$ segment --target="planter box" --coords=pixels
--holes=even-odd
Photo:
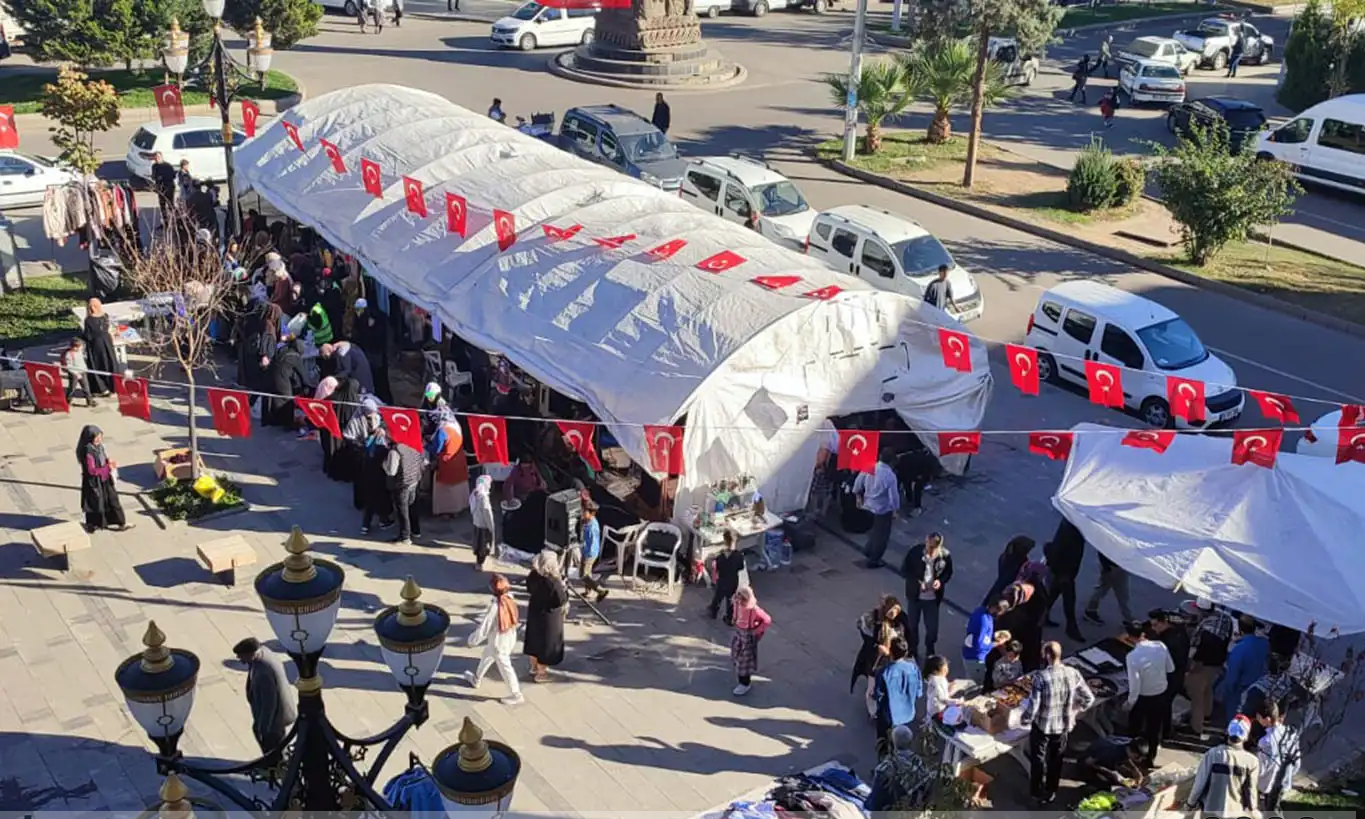
[[[155,457],[154,470],[157,478],[160,482],[169,479],[178,481],[190,478],[192,474],[192,464],[188,461],[181,463],[172,464],[170,459],[191,453],[189,448],[172,448],[154,452]],[[202,475],[205,471],[205,467],[201,457],[198,464]]]

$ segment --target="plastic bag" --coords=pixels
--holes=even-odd
[[[226,493],[213,476],[209,475],[203,475],[194,482],[193,487],[194,491],[202,497],[206,498],[212,503],[216,504],[220,502]]]

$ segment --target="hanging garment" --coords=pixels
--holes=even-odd
[[[67,200],[63,187],[53,186],[45,190],[42,210],[44,233],[51,240],[64,240],[69,234],[67,228],[66,205]]]
[[[86,226],[88,213],[85,192],[79,183],[63,186],[65,201],[66,230],[64,235],[69,235],[78,231]]]

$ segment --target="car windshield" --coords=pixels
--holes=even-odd
[[[1161,44],[1157,42],[1138,40],[1130,44],[1127,50],[1134,54],[1145,57],[1150,57],[1156,55],[1160,49]]]
[[[1225,36],[1228,32],[1228,26],[1226,23],[1217,21],[1206,21],[1199,26],[1198,32],[1205,36]]]
[[[1230,130],[1257,130],[1265,124],[1265,117],[1259,109],[1242,109],[1223,112],[1223,116]]]
[[[1136,331],[1138,336],[1159,368],[1167,370],[1178,370],[1200,363],[1209,357],[1209,353],[1193,330],[1183,319],[1175,318]]]
[[[750,190],[754,198],[760,205],[762,215],[773,217],[789,215],[809,210],[809,206],[793,183],[784,179],[783,181],[757,186]]]
[[[947,265],[951,268],[954,264],[952,257],[944,246],[931,234],[918,237],[892,244],[892,250],[901,260],[903,269],[908,276],[914,277],[937,272],[940,266]]]
[[[670,143],[662,132],[656,132],[639,134],[622,137],[620,141],[626,155],[631,161],[638,162],[664,160],[676,158],[677,154],[675,147]]]
[[[152,149],[156,142],[156,136],[143,127],[136,132],[132,140],[133,145],[144,151]]]
[[[1175,67],[1166,65],[1148,65],[1143,68],[1141,76],[1159,79],[1180,79],[1181,75]]]
[[[520,7],[511,15],[514,19],[528,21],[533,20],[546,8],[535,2],[530,2]]]

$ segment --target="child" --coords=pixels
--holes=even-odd
[[[475,568],[482,572],[485,561],[492,551],[494,543],[495,519],[491,501],[492,477],[486,474],[477,478],[474,490],[470,497],[471,516],[474,528],[474,540]]]
[[[924,669],[924,688],[926,701],[925,712],[925,722],[929,721],[939,714],[953,701],[949,693],[950,687],[948,677],[948,663],[945,657],[938,655],[932,655],[926,659]]]
[[[731,656],[738,683],[732,692],[736,696],[743,696],[749,692],[752,682],[752,676],[758,669],[757,644],[772,622],[771,617],[758,605],[752,587],[739,588],[733,598],[733,617],[735,632],[731,642]]]
[[[608,595],[609,591],[597,581],[593,574],[594,567],[601,554],[601,534],[600,523],[597,519],[598,506],[594,503],[581,504],[581,520],[582,524],[581,545],[577,548],[582,582],[585,594],[595,594],[596,602],[601,603]]]
[[[732,597],[739,591],[741,574],[746,567],[744,555],[738,548],[738,538],[734,530],[726,529],[724,533],[724,552],[714,560],[715,576],[715,583],[712,600],[708,608],[708,616],[715,620],[723,604],[724,608],[724,623],[728,626],[733,625]]]
[[[493,597],[480,620],[479,627],[468,637],[468,644],[472,647],[484,645],[484,651],[476,670],[472,672],[463,672],[464,679],[472,688],[478,688],[487,672],[495,665],[509,688],[511,694],[500,701],[505,705],[518,705],[524,701],[511,658],[511,653],[517,642],[517,633],[519,621],[518,606],[510,591],[510,584],[507,578],[500,574],[494,574],[490,579],[489,587]]]
[[[1102,97],[1099,102],[1100,111],[1102,115],[1104,125],[1107,129],[1112,127],[1115,114],[1118,107],[1117,93],[1115,89],[1112,89]]]
[[[994,690],[1000,688],[1016,679],[1022,675],[1022,667],[1020,656],[1022,649],[1022,643],[1017,640],[1012,640],[1002,647],[1002,656],[996,662],[992,671],[992,681]]]
[[[88,407],[94,407],[96,402],[91,390],[83,342],[78,338],[72,338],[67,349],[62,356],[62,364],[66,371],[67,377],[66,398],[69,403],[78,388],[83,393]]]

